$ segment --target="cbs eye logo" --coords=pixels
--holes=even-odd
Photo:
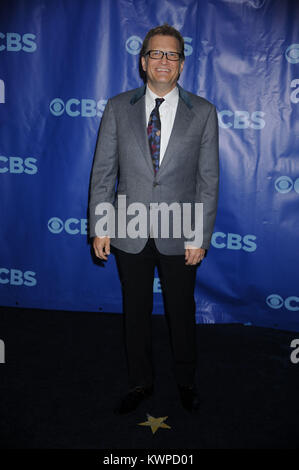
[[[48,228],[50,232],[54,234],[58,234],[61,233],[64,227],[62,220],[56,217],[52,217],[48,222]]]
[[[56,116],[58,116],[62,115],[65,109],[65,106],[63,101],[59,98],[55,98],[50,104],[50,109],[52,114]]]
[[[299,178],[297,178],[294,182],[290,177],[283,175],[285,176],[281,176],[275,180],[275,183],[274,183],[276,191],[283,194],[289,193],[293,188],[299,195]]]
[[[286,49],[285,53],[285,57],[288,62],[294,64],[299,62],[299,44],[292,44]]]
[[[130,36],[126,42],[126,48],[127,52],[133,55],[135,55],[139,54],[140,51],[142,46],[142,41],[140,37],[136,36]]]
[[[281,296],[274,294],[272,294],[267,297],[266,302],[268,306],[274,309],[278,309],[282,307],[284,303],[284,302]]]

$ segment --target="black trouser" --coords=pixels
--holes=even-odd
[[[118,266],[123,293],[123,307],[125,331],[125,339],[129,378],[129,384],[132,388],[138,385],[150,386],[154,380],[152,361],[151,318],[153,303],[153,284],[155,267],[157,264],[164,297],[164,306],[169,326],[172,350],[175,367],[175,378],[178,384],[185,385],[194,384],[196,363],[195,310],[194,291],[197,266],[185,265],[184,255],[163,255],[157,249],[153,238],[149,238],[145,247],[139,254],[130,254],[118,249],[114,249]]]

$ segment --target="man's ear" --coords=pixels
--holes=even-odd
[[[184,62],[183,60],[180,64],[180,75],[182,73],[184,66]]]
[[[146,60],[144,56],[142,56],[141,59],[141,63],[143,71],[146,72],[146,67],[147,63],[146,65]]]

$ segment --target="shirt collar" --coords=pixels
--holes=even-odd
[[[179,96],[179,91],[177,85],[176,87],[164,96],[165,102],[171,106],[174,107],[176,106]],[[155,106],[155,99],[160,97],[153,92],[147,85],[146,88],[146,99],[148,103],[152,106]]]

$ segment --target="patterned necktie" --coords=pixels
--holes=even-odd
[[[165,99],[163,98],[156,98],[156,104],[155,108],[151,112],[147,129],[148,138],[153,164],[155,175],[159,167],[160,149],[161,124],[159,112],[159,107]]]

